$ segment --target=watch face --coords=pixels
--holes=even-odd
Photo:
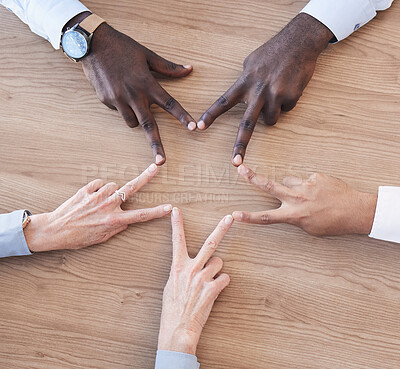
[[[73,58],[77,59],[81,58],[85,56],[88,50],[88,44],[84,36],[79,32],[72,30],[73,31],[66,32],[63,37],[62,42],[62,46],[67,55]]]

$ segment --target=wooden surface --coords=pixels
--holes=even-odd
[[[400,246],[356,236],[316,239],[288,225],[263,227],[235,224],[217,252],[225,261],[224,271],[230,274],[232,282],[216,303],[201,339],[198,354],[203,369],[244,368],[392,369],[400,367]],[[0,261],[0,369],[153,368],[163,287],[167,279],[171,262],[170,221],[166,218],[131,228],[103,245],[79,251],[62,251]],[[130,130],[115,112],[108,110],[97,99],[79,67],[34,34],[13,15],[0,6],[0,212],[29,208],[33,213],[51,211],[83,185],[96,177],[123,184],[152,162],[152,155],[140,129]],[[342,178],[360,190],[376,191],[379,184],[400,185],[400,4],[396,1],[390,10],[380,13],[376,19],[345,41],[328,48],[320,58],[315,75],[295,110],[284,115],[274,128],[258,124],[245,161],[260,172],[279,180],[288,173],[306,176],[317,170]],[[162,55],[179,63],[193,63],[195,71],[189,78],[161,82],[196,118],[238,78],[244,57],[275,34],[305,5],[306,1],[251,0],[201,1],[116,1],[94,0],[84,3],[119,29]],[[182,207],[190,250],[193,255],[221,217],[234,210],[271,209],[278,203],[238,179],[229,159],[244,106],[238,106],[218,120],[206,133],[189,133],[159,108],[155,110],[169,162],[137,198],[140,207],[169,202]]]

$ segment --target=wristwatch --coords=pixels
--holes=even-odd
[[[23,214],[22,225],[22,229],[25,229],[27,226],[31,221],[30,215],[31,217],[32,215],[31,211],[25,210]]]
[[[68,29],[62,34],[61,41],[61,46],[63,51],[68,58],[74,62],[78,62],[90,53],[91,42],[93,35],[95,31],[105,20],[94,14],[92,14],[87,17],[81,22]]]

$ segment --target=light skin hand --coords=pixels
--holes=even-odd
[[[247,104],[247,109],[239,126],[231,162],[236,166],[242,164],[245,153],[259,116],[261,112],[267,125],[275,125],[282,111],[288,111],[294,108],[308,83],[313,75],[318,57],[328,44],[333,35],[329,29],[317,20],[306,14],[299,14],[278,34],[247,57],[243,65],[243,73],[235,83],[204,113],[198,123],[198,128],[202,130],[206,129],[221,115],[242,101]]]
[[[154,104],[158,105],[177,119],[188,129],[193,131],[197,127],[195,121],[191,116],[157,81],[152,72],[168,77],[175,78],[185,77],[190,74],[193,69],[190,65],[185,66],[176,64],[165,59],[140,44],[128,36],[119,32],[104,22],[95,32],[92,41],[91,53],[81,61],[84,72],[102,102],[111,109],[118,110],[128,126],[132,128],[141,126],[150,145],[157,165],[164,164],[166,157],[160,136],[158,127],[150,108]]]
[[[172,206],[168,204],[146,209],[122,211],[122,199],[114,192],[120,188],[116,183],[105,183],[98,178],[82,188],[72,197],[53,212],[31,216],[31,222],[24,230],[25,237],[29,248],[32,252],[37,252],[61,249],[78,249],[104,242],[115,235],[127,229],[130,224],[142,222],[165,216],[171,212]],[[157,174],[158,168],[156,164],[152,164],[148,169],[143,172],[140,176],[123,186],[120,190],[126,193],[126,200],[135,194]]]
[[[227,274],[216,275],[222,270],[223,262],[219,257],[212,257],[217,247],[233,223],[233,219],[231,215],[224,217],[206,241],[195,258],[189,258],[185,238],[182,215],[179,209],[174,208],[171,216],[173,235],[173,257],[170,276],[164,290],[162,312],[158,344],[158,349],[186,353],[195,355],[200,336],[215,301],[221,292],[231,281]]]
[[[267,179],[256,174],[243,164],[238,169],[239,174],[246,180],[277,199],[282,203],[280,208],[255,213],[238,211],[233,213],[234,220],[242,222],[257,224],[264,224],[287,223],[301,228],[309,234],[317,236],[326,236],[350,234],[370,234],[372,227],[377,201],[377,195],[365,193],[357,191],[341,180],[327,175],[318,173],[312,175],[306,180],[294,177],[286,177],[281,184]]]

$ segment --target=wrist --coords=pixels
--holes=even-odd
[[[106,22],[100,25],[94,32],[91,41],[91,46],[90,53],[86,57],[81,60],[81,63],[84,64],[90,63],[94,60],[96,60],[96,55],[100,53],[108,48],[109,40],[108,36],[111,30],[115,30]]]
[[[195,340],[186,334],[177,332],[173,334],[164,334],[160,332],[158,343],[158,350],[162,350],[179,352],[189,354],[196,356],[197,344],[197,340]]]
[[[361,234],[370,234],[374,223],[375,216],[376,206],[378,202],[378,195],[369,193],[361,192],[360,200],[361,204],[362,213],[359,232]]]
[[[374,220],[376,207],[377,203],[377,195],[368,193],[358,192],[356,199],[356,204],[354,208],[354,213],[352,214],[353,220],[354,228],[352,233],[368,235],[371,232]]]
[[[334,36],[328,27],[315,18],[305,13],[300,13],[284,28],[293,42],[295,42],[299,48],[310,53],[318,55],[328,46],[329,42]]]
[[[52,240],[55,238],[52,236],[51,217],[51,213],[44,213],[30,216],[31,220],[30,222],[24,230],[25,237],[28,247],[31,252],[41,252],[50,250],[51,248]]]
[[[68,29],[71,28],[77,24],[81,22],[90,15],[92,14],[91,12],[87,11],[78,14],[66,23],[63,28],[62,32],[64,32]]]

